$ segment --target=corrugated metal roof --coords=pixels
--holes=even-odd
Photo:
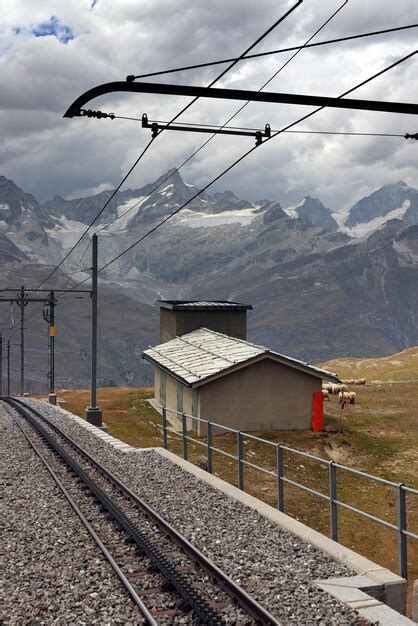
[[[315,376],[333,380],[337,380],[336,375],[299,360],[271,351],[264,347],[214,331],[205,328],[201,328],[192,332],[144,351],[143,357],[153,362],[169,372],[175,377],[181,379],[188,385],[193,386],[234,367],[264,355],[269,355],[288,365],[305,371]]]
[[[241,311],[252,310],[252,306],[240,303],[228,301],[193,301],[171,300],[158,300],[161,308],[166,308],[172,310],[213,310],[224,311],[237,310]]]

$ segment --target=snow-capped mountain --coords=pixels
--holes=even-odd
[[[418,224],[418,190],[408,186],[403,180],[396,183],[385,185],[378,189],[368,196],[361,199],[351,207],[344,225],[355,233],[363,234],[368,231],[372,230],[388,220],[398,218],[404,221],[408,224]]]
[[[321,201],[307,195],[298,205],[286,208],[286,212],[292,217],[297,217],[304,218],[310,221],[313,225],[325,228],[330,231],[335,231],[339,229],[338,224],[332,215],[332,211],[323,205]]]
[[[157,298],[227,298],[246,301],[256,306],[249,325],[250,338],[280,351],[313,361],[326,359],[338,353],[361,351],[363,355],[393,352],[418,343],[418,230],[417,191],[401,182],[394,185],[386,185],[355,204],[345,215],[329,209],[318,199],[307,196],[296,206],[284,209],[278,201],[266,199],[254,202],[241,199],[232,192],[203,193],[151,235],[100,274],[101,291],[111,309],[117,310],[119,297],[127,298],[119,329],[105,346],[108,376],[119,383],[142,375],[143,371],[137,363],[140,347],[125,340],[137,327],[153,329],[153,304]],[[68,200],[57,196],[42,205],[7,179],[0,177],[0,258],[3,262],[0,274],[8,287],[11,280],[35,281],[48,273],[44,265],[57,263],[83,233],[90,222],[109,199],[110,190],[90,197]],[[116,194],[87,236],[61,268],[77,282],[89,276],[90,258],[82,258],[92,232],[99,232],[99,266],[107,263],[192,197],[198,190],[183,180],[178,172],[169,172],[139,189],[129,189]],[[75,343],[80,332],[85,334],[88,320],[84,315],[71,340]],[[148,329],[140,341],[151,343]],[[69,328],[73,328],[73,317],[68,317]]]
[[[14,182],[0,175],[0,233],[8,237],[24,254],[28,254],[36,258],[38,250],[48,245],[48,239],[44,228],[51,224],[51,219],[33,195],[26,193],[16,186]]]

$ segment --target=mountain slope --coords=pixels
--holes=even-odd
[[[254,281],[249,274],[242,275],[235,281],[233,276],[225,276],[224,291],[213,286],[207,297],[213,297],[215,290],[222,297],[230,296],[235,299],[256,304],[250,325],[250,337],[257,342],[266,343],[275,349],[303,358],[318,361],[332,353],[364,355],[384,355],[418,343],[418,226],[406,227],[401,220],[394,220],[366,239],[335,247],[329,251],[306,256],[267,270]]]
[[[418,190],[408,186],[404,181],[399,181],[398,183],[385,185],[368,196],[360,200],[354,205],[350,209],[348,218],[344,224],[350,228],[358,225],[367,223],[377,218],[402,218],[406,223],[413,224],[418,224]]]
[[[18,261],[28,260],[26,255],[16,246],[4,235],[0,233],[0,260],[2,264],[6,264]]]
[[[152,373],[141,357],[142,351],[158,340],[158,314],[157,309],[141,303],[118,291],[101,287],[99,291],[98,310],[98,386],[146,385],[152,383]],[[55,314],[56,328],[56,385],[60,387],[87,387],[90,379],[90,300],[88,296],[82,299],[65,295],[58,298]],[[42,318],[42,308],[37,304],[28,304],[26,308],[26,374],[28,391],[44,391],[47,385],[47,325]],[[33,285],[42,281],[50,267],[25,261],[2,266],[1,278],[2,285],[8,286]],[[11,357],[12,392],[17,392],[20,372],[20,352],[14,348]],[[56,288],[63,287],[66,281],[64,276],[57,271],[53,283]],[[19,314],[17,309],[14,316],[15,327],[12,343],[19,337]],[[0,313],[2,319],[7,318],[9,305],[3,304]]]
[[[306,196],[299,205],[287,210],[288,214],[294,217],[300,217],[309,220],[313,225],[325,228],[330,231],[334,231],[338,230],[338,225],[336,221],[332,216],[332,211],[323,205],[320,200]]]
[[[141,348],[155,342],[158,324],[155,299],[234,299],[254,304],[254,311],[249,320],[249,338],[280,351],[311,361],[323,360],[334,354],[387,354],[418,343],[418,225],[405,223],[405,214],[414,222],[415,190],[400,183],[376,190],[378,200],[363,199],[361,215],[365,219],[377,220],[377,227],[365,236],[353,238],[336,226],[331,211],[318,200],[307,196],[296,208],[283,210],[278,201],[266,200],[252,203],[230,192],[204,193],[131,251],[100,273],[101,381],[115,384],[148,383],[150,376],[140,358]],[[50,265],[59,261],[84,231],[88,222],[110,196],[110,190],[87,198],[66,200],[57,196],[42,206],[31,196],[3,177],[0,181],[0,205],[4,219],[0,248],[2,286],[35,285],[48,275]],[[168,181],[169,172],[141,188],[119,192],[100,218],[99,265],[105,264],[193,196],[197,189],[183,181],[178,171]],[[69,356],[61,361],[61,385],[85,385],[89,375],[87,348],[89,335],[88,308],[84,302],[73,302],[57,309],[67,330],[58,337],[59,354]],[[90,234],[62,267],[77,282],[89,276],[90,252],[80,260],[89,240]],[[31,331],[31,341],[37,345],[29,370],[35,385],[39,358],[45,347],[45,328],[42,319]],[[389,209],[406,194],[409,202],[401,218],[378,226],[394,213]],[[55,287],[64,284],[64,277],[57,273],[52,283]],[[357,223],[353,228],[371,225],[370,221]]]
[[[338,371],[340,378],[360,378],[365,377],[367,381],[372,382],[375,380],[387,382],[400,381],[416,381],[418,386],[418,346],[406,349],[401,352],[378,358],[370,358],[364,359],[352,357],[353,358],[336,358],[321,364],[321,366],[332,371]]]

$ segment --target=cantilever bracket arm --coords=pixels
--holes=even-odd
[[[70,117],[79,116],[81,108],[93,99],[102,95],[114,92],[129,92],[172,95],[233,100],[245,100],[249,101],[314,106],[319,106],[360,110],[388,112],[413,115],[418,115],[418,104],[365,100],[296,94],[265,92],[245,90],[214,88],[184,85],[138,82],[127,82],[120,81],[102,84],[87,91],[74,101],[63,116]]]

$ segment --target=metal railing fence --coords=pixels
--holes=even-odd
[[[418,535],[407,529],[407,494],[418,496],[418,490],[401,483],[396,483],[382,478],[290,447],[229,427],[191,415],[162,407],[162,421],[163,447],[167,450],[169,434],[182,440],[182,456],[187,461],[189,456],[188,444],[190,442],[206,448],[206,470],[213,474],[213,452],[217,453],[237,462],[237,487],[245,492],[245,467],[250,467],[276,479],[277,491],[277,509],[285,513],[285,484],[290,485],[329,502],[329,514],[330,536],[335,541],[339,541],[338,525],[339,521],[338,509],[341,507],[397,532],[398,542],[399,575],[406,580],[408,576],[407,555],[407,538],[418,540]],[[392,523],[346,503],[338,498],[338,471],[346,472],[397,490],[397,523]],[[300,483],[285,475],[284,452],[306,458],[328,468],[328,494],[324,493]],[[245,440],[250,440],[267,445],[275,449],[275,470],[270,470],[253,463],[245,458]],[[236,455],[214,446],[214,429],[233,434],[237,437],[237,451]],[[194,425],[199,423],[205,426],[205,442],[189,435],[188,422]],[[181,424],[181,432],[168,425],[167,413],[175,415]]]

